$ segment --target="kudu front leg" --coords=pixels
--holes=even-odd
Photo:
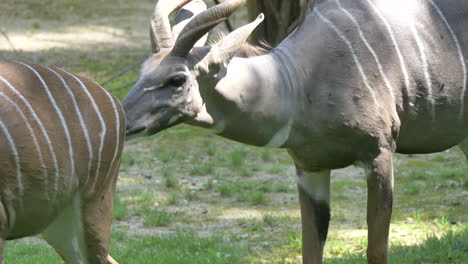
[[[367,212],[368,234],[368,242],[367,255],[368,263],[375,264],[384,264],[388,263],[388,240],[391,216],[392,212],[393,186],[393,151],[382,149],[378,156],[370,162],[367,183],[368,191]]]
[[[310,172],[305,171],[297,167],[298,185],[301,212],[302,228],[302,242],[303,264],[315,264],[322,263],[323,254],[323,250],[327,236],[330,217],[330,171]]]

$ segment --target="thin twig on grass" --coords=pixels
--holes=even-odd
[[[11,41],[8,35],[4,30],[0,28],[0,32],[5,38],[14,52],[15,52],[16,54],[17,50]]]
[[[116,79],[122,76],[138,67],[143,63],[146,58],[142,60],[140,60],[136,63],[129,67],[113,74],[110,78],[105,81],[99,84],[102,86],[103,86]]]

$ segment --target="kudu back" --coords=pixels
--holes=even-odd
[[[114,194],[125,133],[125,118],[119,101],[107,91],[95,83],[61,69],[12,61],[1,61],[0,66],[0,247],[0,263],[2,263],[4,241],[40,234],[59,253],[66,263],[113,264],[117,263],[108,255]]]

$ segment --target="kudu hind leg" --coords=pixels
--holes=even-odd
[[[302,230],[302,242],[303,264],[311,264],[322,263],[324,245],[327,237],[330,217],[330,171],[312,172],[306,172],[297,167],[299,197],[301,210]]]
[[[68,206],[66,206],[57,217],[46,229],[42,234],[44,238],[56,251],[66,263],[71,264],[89,263],[84,261],[85,252],[83,232],[83,227],[81,219],[81,201],[79,195],[77,193]]]
[[[85,241],[88,259],[89,263],[110,264],[118,264],[109,254],[109,248],[111,228],[113,207],[113,202],[115,187],[115,181],[111,186],[95,197],[83,204],[83,217]]]
[[[108,249],[110,226],[110,220],[112,211],[112,198],[107,193],[96,195],[95,199],[90,201],[86,200],[78,192],[74,197],[71,203],[62,210],[61,214],[47,228],[43,233],[45,240],[53,247],[66,263],[71,264],[118,264],[108,254]],[[109,206],[109,199],[111,199],[111,202]]]
[[[368,263],[377,264],[384,264],[388,263],[388,240],[390,223],[392,210],[393,190],[393,151],[382,149],[379,155],[368,164],[369,169],[367,183],[368,192],[367,211],[368,235],[368,242],[367,255]]]

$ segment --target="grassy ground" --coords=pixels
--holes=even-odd
[[[255,148],[225,140],[195,128],[181,126],[151,137],[130,141],[125,148],[116,197],[111,253],[119,263],[239,263],[300,264],[300,221],[294,171],[291,160],[283,150]],[[148,52],[147,22],[154,0],[146,0],[135,2],[98,0],[61,1],[3,0],[0,4],[0,27],[10,41],[0,34],[0,58],[15,59],[57,65],[102,82],[121,69],[129,67],[145,57]],[[456,148],[437,154],[427,155],[397,156],[395,163],[395,198],[391,232],[391,263],[464,263],[468,253],[468,165],[461,152]],[[332,173],[332,218],[329,237],[325,250],[326,263],[364,263],[367,242],[365,219],[366,189],[364,172],[356,168],[348,168]],[[61,263],[59,257],[39,237],[7,242],[5,263]],[[109,83],[105,86],[121,98],[137,77],[137,69]]]

